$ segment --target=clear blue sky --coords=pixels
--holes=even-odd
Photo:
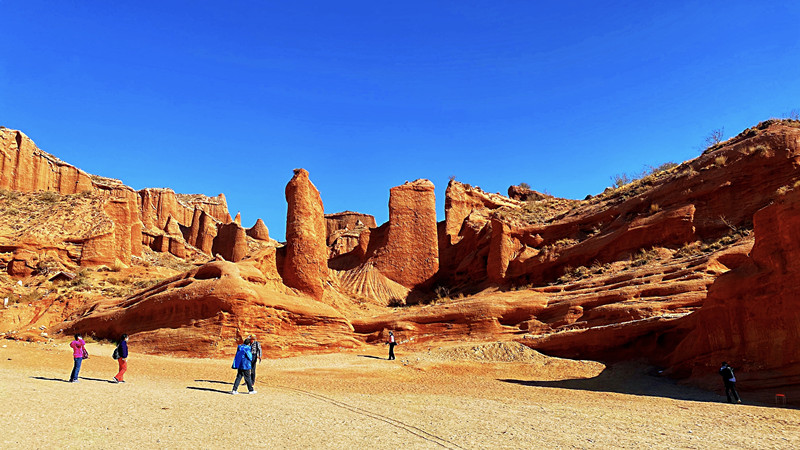
[[[450,176],[488,191],[505,193],[509,185],[527,181],[534,189],[573,199],[601,192],[615,174],[641,171],[644,166],[694,158],[709,131],[723,127],[727,138],[760,121],[800,109],[800,2],[682,1],[665,2],[527,1],[378,2],[160,1],[114,2],[94,0],[0,0],[4,18],[0,33],[0,125],[23,130],[43,149],[89,172],[121,179],[133,188],[169,187],[180,193],[226,194],[232,215],[241,210],[245,227],[263,217],[273,237],[283,240],[286,209],[284,188],[296,167],[306,168],[321,193],[327,214],[348,209],[375,215],[379,224],[388,219],[388,188],[419,177],[433,180],[442,221],[445,188]]]

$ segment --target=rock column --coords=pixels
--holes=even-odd
[[[309,173],[303,169],[295,169],[293,178],[287,185],[285,193],[288,205],[287,216],[285,256],[282,275],[285,284],[309,295],[318,300],[322,298],[324,290],[323,283],[328,277],[326,235],[326,227],[323,204],[319,192],[309,179]]]

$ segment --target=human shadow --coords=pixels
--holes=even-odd
[[[188,386],[187,389],[194,390],[212,392],[224,394],[230,394],[231,390],[223,390],[210,388],[200,387]]]
[[[689,386],[679,384],[674,380],[661,376],[657,369],[634,365],[620,364],[622,365],[608,366],[598,375],[591,378],[557,380],[551,381],[508,379],[498,379],[498,381],[517,384],[524,386],[554,388],[600,392],[618,393],[632,395],[668,398],[679,400],[720,403],[721,397],[716,393]]]
[[[196,379],[195,382],[218,383],[216,384],[232,384],[229,382],[214,380],[210,380]]]
[[[41,380],[50,381],[62,382],[67,383],[70,381],[66,379],[56,378],[51,378],[39,376],[31,376],[30,378]]]
[[[370,355],[358,355],[356,356],[366,358],[377,359],[382,360],[386,358]]]
[[[102,379],[86,377],[79,377],[79,379],[83,380],[101,382],[110,383],[115,384],[115,382],[111,380],[107,379]]]

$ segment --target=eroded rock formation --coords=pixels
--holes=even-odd
[[[92,314],[84,315],[68,324],[64,333],[84,333],[99,337],[114,338],[125,332],[131,335],[141,350],[181,353],[193,356],[216,356],[222,351],[233,351],[237,342],[252,333],[259,336],[266,356],[284,356],[307,350],[318,351],[327,348],[359,347],[360,343],[352,337],[352,328],[347,319],[331,307],[305,297],[299,297],[276,289],[252,261],[237,263],[219,261],[209,263],[184,274],[174,277],[121,302],[102,302],[92,306]]]
[[[429,180],[417,180],[391,188],[389,204],[389,221],[387,225],[385,242],[370,258],[376,269],[390,279],[408,288],[420,288],[429,285],[439,268],[439,258],[434,186]]]
[[[246,232],[248,236],[252,237],[254,239],[264,241],[270,241],[269,233],[268,229],[260,217],[256,222],[253,227],[249,228]]]
[[[691,330],[686,338],[680,342],[671,357],[671,370],[677,376],[717,380],[715,373],[721,361],[727,361],[737,368],[737,377],[744,388],[765,388],[800,384],[800,367],[797,363],[797,355],[800,350],[800,267],[796,262],[800,253],[800,191],[795,189],[777,197],[775,203],[758,211],[754,218],[755,245],[743,264],[718,278],[711,287],[702,308],[690,317],[685,318],[683,326]]]
[[[282,276],[286,285],[297,289],[318,300],[322,298],[324,290],[324,282],[328,279],[327,262],[326,232],[323,205],[319,192],[311,182],[307,171],[303,169],[295,169],[293,179],[288,183],[285,191],[288,204],[285,255]]]
[[[247,252],[246,232],[236,221],[231,223],[219,225],[217,234],[213,241],[212,250],[213,254],[222,256],[227,261],[238,262],[246,256]]]

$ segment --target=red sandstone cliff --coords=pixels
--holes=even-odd
[[[721,276],[714,282],[702,307],[693,315],[684,319],[683,326],[691,330],[671,355],[670,367],[674,375],[717,381],[716,370],[723,360],[737,368],[737,378],[745,389],[800,385],[800,367],[797,356],[800,352],[800,267],[796,262],[800,253],[800,190],[784,188],[773,204],[758,211],[754,218],[755,243],[746,261],[735,269]]]
[[[103,216],[96,219],[91,233],[80,232],[80,236],[65,236],[66,242],[81,243],[80,256],[71,256],[82,265],[95,265],[130,264],[132,256],[141,256],[143,242],[158,251],[169,252],[179,257],[184,257],[185,245],[178,230],[182,225],[188,229],[193,222],[195,207],[219,221],[231,222],[224,195],[212,198],[200,195],[176,195],[171,189],[143,189],[137,193],[117,180],[90,175],[41,150],[22,132],[0,127],[0,188],[21,192],[47,191],[65,195],[83,194],[100,197],[103,203]],[[201,250],[210,253],[213,236],[195,236],[191,241],[191,245],[202,244]],[[32,238],[27,247],[57,245],[53,243],[38,242]],[[217,231],[206,222],[202,232]],[[173,221],[169,230],[165,230],[170,217]]]

